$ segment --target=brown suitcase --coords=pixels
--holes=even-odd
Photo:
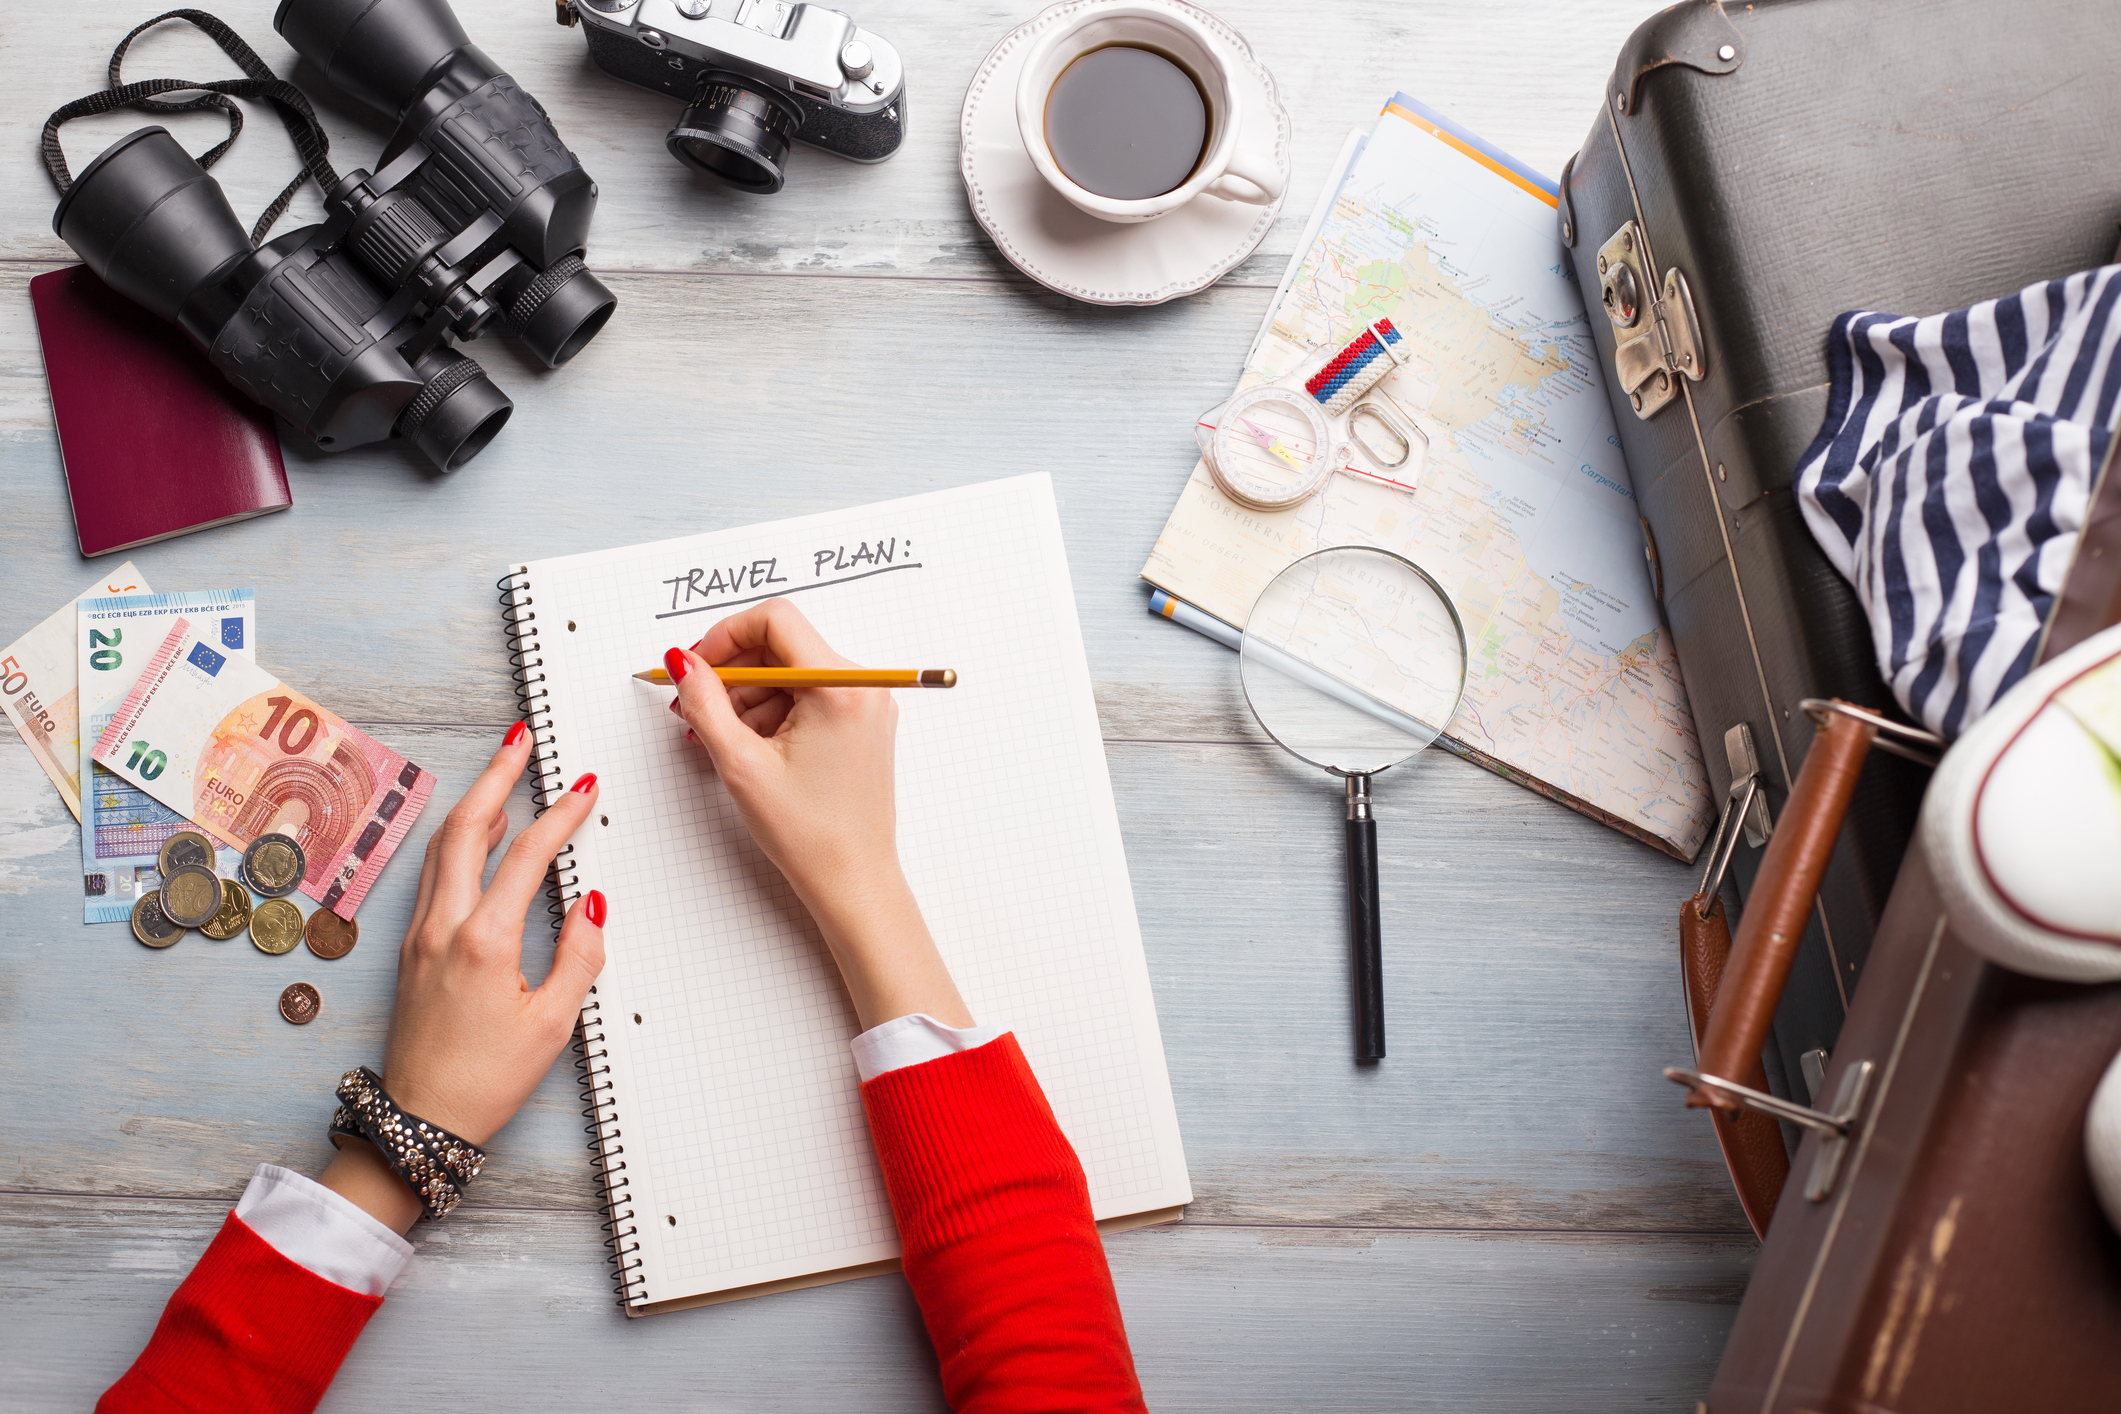
[[[2099,1208],[2084,1158],[2083,1128],[2091,1093],[2121,1047],[2121,984],[2086,986],[2036,980],[1989,964],[1956,939],[1920,849],[1908,853],[1820,1091],[1826,1115],[1761,1096],[1755,1108],[1808,1123],[1707,1401],[1706,1414],[1864,1414],[2121,1408],[2121,1241]],[[1727,1125],[1737,1088],[1715,1077],[1745,1077],[1757,1056],[1875,724],[1869,713],[1826,710],[1770,844],[1701,1038],[1695,1071],[1668,1071]],[[2100,474],[2081,544],[2049,624],[2044,661],[2121,618],[2121,442]]]

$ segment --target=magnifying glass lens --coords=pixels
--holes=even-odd
[[[1337,547],[1297,560],[1268,585],[1248,617],[1241,647],[1241,675],[1248,702],[1264,729],[1290,753],[1338,775],[1365,775],[1384,770],[1421,750],[1446,728],[1463,691],[1467,657],[1459,621],[1442,591],[1421,570],[1397,555],[1364,547]]]

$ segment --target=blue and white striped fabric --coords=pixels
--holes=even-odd
[[[1959,311],[1919,318],[1860,312],[1841,315],[1829,335],[1830,401],[1822,429],[1796,470],[1798,499],[1811,530],[1867,608],[1882,676],[1906,711],[1947,738],[1957,734],[2030,669],[2043,623],[2076,548],[2091,484],[2121,417],[2121,264],[2072,275]]]

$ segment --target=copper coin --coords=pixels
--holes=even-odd
[[[290,951],[302,940],[303,922],[299,909],[286,899],[268,899],[256,905],[249,920],[250,936],[255,946],[266,954],[279,955]]]
[[[165,948],[177,941],[186,930],[169,919],[161,908],[159,891],[150,891],[140,896],[132,911],[131,927],[137,939],[145,945],[155,948]]]
[[[177,869],[185,865],[198,865],[210,869],[214,868],[216,855],[214,843],[199,831],[183,830],[174,834],[161,846],[158,856],[158,865],[161,875],[166,878]]]
[[[284,1019],[293,1024],[306,1024],[316,1018],[321,1008],[321,1000],[317,989],[310,984],[297,982],[284,989],[279,999],[278,1008]]]
[[[279,898],[291,893],[299,886],[306,872],[306,855],[297,841],[284,834],[273,833],[258,837],[246,849],[242,867],[245,880],[253,891],[267,898]]]
[[[225,900],[221,882],[212,870],[198,865],[186,864],[178,867],[164,876],[159,892],[162,910],[172,922],[187,928],[200,928],[215,920]]]
[[[305,924],[304,935],[309,950],[319,958],[330,960],[341,958],[353,949],[358,939],[358,924],[353,920],[343,919],[329,909],[321,907],[311,913]]]
[[[201,931],[208,937],[217,940],[228,940],[243,932],[250,924],[252,907],[248,891],[234,879],[221,879],[220,884],[223,895],[223,902],[214,919],[202,927]]]

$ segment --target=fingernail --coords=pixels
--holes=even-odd
[[[584,916],[591,925],[603,928],[606,916],[606,898],[599,890],[591,890],[585,896],[583,906]]]
[[[527,733],[527,726],[525,722],[520,721],[509,728],[504,737],[504,746],[514,746],[521,742]]]
[[[674,647],[667,650],[664,656],[664,662],[674,684],[682,682],[691,670],[691,664],[682,649]]]
[[[688,741],[698,744],[698,739],[696,733],[688,729],[687,736]]]
[[[597,778],[594,773],[585,773],[575,781],[570,788],[571,792],[586,794],[590,792],[596,784]]]

